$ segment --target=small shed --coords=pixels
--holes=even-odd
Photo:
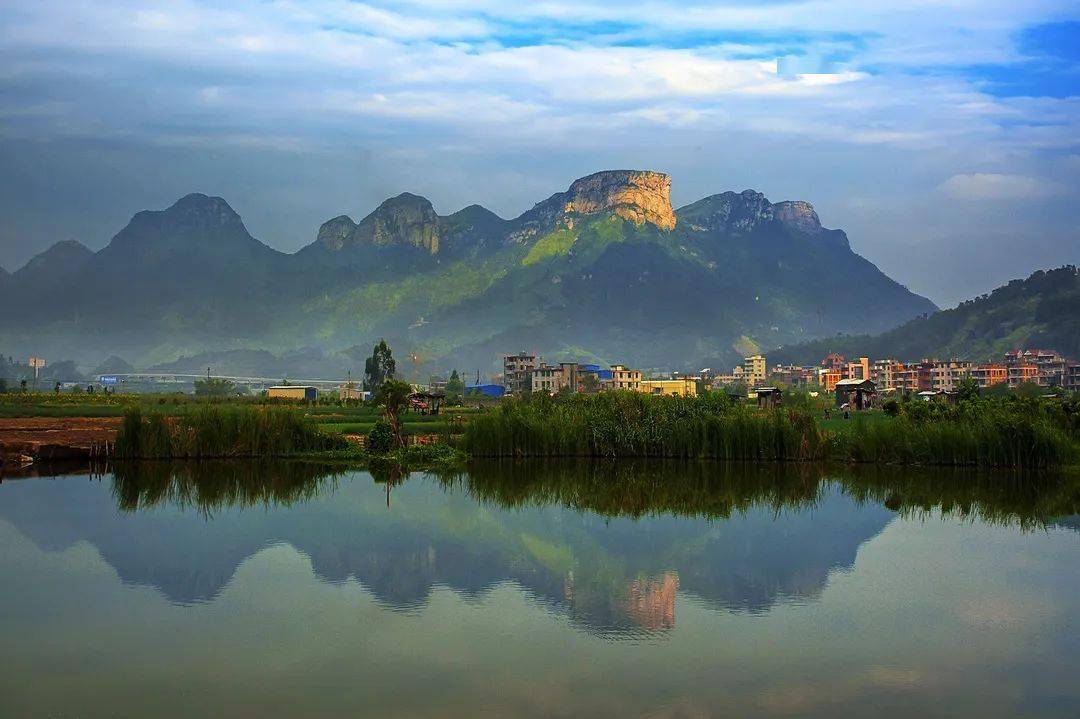
[[[757,404],[759,408],[772,408],[780,405],[782,400],[782,389],[775,387],[760,387],[753,390],[757,400]]]
[[[268,387],[267,394],[268,398],[277,398],[296,399],[308,401],[312,401],[316,399],[317,395],[317,388],[314,386],[292,385],[280,385]]]
[[[841,407],[847,405],[850,409],[861,410],[870,408],[875,405],[877,392],[874,382],[868,379],[844,379],[838,381],[835,386],[836,406]]]
[[[409,396],[411,410],[418,412],[423,415],[438,415],[442,403],[447,395],[443,392],[439,391],[418,391]]]

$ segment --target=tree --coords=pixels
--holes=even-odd
[[[413,391],[409,383],[391,379],[387,379],[376,389],[373,399],[374,403],[383,408],[383,416],[389,423],[397,445],[401,447],[405,446],[398,417],[408,406],[409,398]]]
[[[231,396],[236,394],[236,388],[234,383],[230,380],[218,378],[209,378],[205,379],[197,379],[194,383],[195,395],[201,397],[224,397]]]
[[[391,350],[383,338],[374,347],[372,356],[365,360],[365,377],[363,385],[365,390],[375,392],[385,381],[395,379],[396,365]]]
[[[465,387],[464,383],[461,379],[456,369],[452,373],[446,384],[445,389],[447,396],[447,400],[453,400],[460,401],[464,398]]]
[[[958,384],[957,391],[959,400],[970,400],[977,399],[980,395],[980,388],[978,383],[973,377],[966,377]]]
[[[601,383],[596,373],[590,372],[585,372],[580,375],[580,387],[583,392],[593,394],[600,391],[601,387]]]

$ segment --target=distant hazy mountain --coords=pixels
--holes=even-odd
[[[191,194],[164,211],[141,212],[98,254],[70,242],[52,247],[0,286],[0,299],[13,310],[0,314],[0,348],[80,357],[92,362],[120,353],[144,367],[223,350],[272,350],[275,354],[310,349],[334,353],[386,337],[402,356],[406,351],[437,364],[491,368],[499,353],[527,348],[553,359],[564,356],[652,366],[729,362],[747,352],[837,333],[882,331],[936,307],[902,287],[852,250],[843,231],[824,229],[808,202],[773,203],[755,191],[714,195],[674,211],[669,201],[670,178],[648,171],[607,171],[584,177],[511,221],[475,205],[442,217],[425,198],[406,193],[388,200],[357,223],[343,215],[322,224],[313,243],[292,256],[276,252],[251,236],[238,216],[223,199]],[[25,272],[34,278],[13,292],[16,279]]]
[[[1014,280],[986,295],[961,303],[958,307],[913,320],[888,332],[873,336],[842,336],[786,347],[770,355],[770,361],[804,363],[816,362],[832,351],[851,356],[891,357],[912,360],[930,357],[963,359],[977,361],[999,360],[1005,351],[1022,347],[1052,349],[1074,358],[1080,358],[1080,271],[1072,265],[1053,270],[1036,272],[1025,280]]]
[[[13,293],[28,293],[33,297],[41,287],[54,287],[76,276],[80,271],[94,256],[93,252],[75,240],[67,240],[56,243],[30,260],[27,264],[8,277],[5,288]]]
[[[108,358],[96,367],[92,373],[93,376],[117,374],[127,374],[135,371],[134,367],[124,359],[114,355]]]

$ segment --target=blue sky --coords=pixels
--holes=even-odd
[[[1038,268],[1080,261],[1080,13],[1078,2],[945,0],[904,3],[837,1],[729,3],[449,0],[386,3],[339,0],[244,0],[234,3],[59,0],[0,1],[0,265],[12,270],[56,240],[73,238],[98,249],[139,209],[162,207],[191,190],[223,195],[240,212],[255,236],[287,252],[311,241],[320,221],[344,212],[359,218],[386,197],[407,190],[426,195],[444,214],[475,201],[511,217],[583,174],[610,167],[650,168],[670,172],[677,204],[729,189],[757,188],[773,198],[812,201],[826,225],[847,230],[854,246],[895,278],[946,305]]]

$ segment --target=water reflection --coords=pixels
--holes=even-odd
[[[1080,497],[1075,484],[1050,477],[1024,480],[959,472],[826,471],[807,466],[649,463],[635,464],[482,464],[458,475],[379,476],[305,463],[244,464],[126,465],[100,479],[28,480],[0,487],[0,515],[42,548],[59,551],[83,540],[93,545],[126,583],[155,587],[176,604],[213,602],[245,560],[271,544],[286,543],[309,557],[314,575],[331,584],[356,579],[387,609],[410,612],[425,607],[435,587],[446,586],[466,597],[479,597],[507,581],[525,589],[535,601],[590,634],[619,639],[661,636],[677,627],[676,595],[690,595],[716,610],[762,613],[778,603],[815,601],[835,571],[850,568],[861,545],[879,533],[899,513],[912,516],[936,509],[970,519],[1034,528],[1078,512]]]

